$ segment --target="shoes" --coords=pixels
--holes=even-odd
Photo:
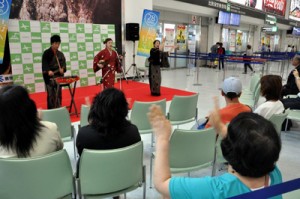
[[[152,96],[160,96],[162,94],[158,93],[151,93]]]

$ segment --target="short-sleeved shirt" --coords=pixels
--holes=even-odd
[[[245,112],[251,112],[251,108],[250,107],[240,103],[233,103],[235,104],[230,104],[225,107],[221,109],[220,108],[220,113],[221,119],[224,124],[231,122],[231,120],[235,117],[240,113]],[[208,123],[209,124],[206,124],[205,128],[208,128],[212,126]]]
[[[270,119],[273,114],[278,114],[283,113],[285,109],[283,104],[282,102],[278,100],[279,101],[268,101],[264,103],[259,106],[258,107],[254,112],[262,116],[267,119]]]
[[[169,188],[171,199],[224,199],[252,191],[236,177],[233,174],[227,173],[220,176],[214,177],[193,178],[183,177],[172,177],[169,184]],[[281,173],[276,166],[275,169],[269,174],[270,180],[270,185],[274,185],[277,184],[282,183],[282,178]],[[282,196],[278,196],[271,199],[282,199]]]

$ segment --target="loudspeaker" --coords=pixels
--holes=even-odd
[[[126,26],[126,40],[132,41],[136,41],[139,40],[139,23],[127,23]]]

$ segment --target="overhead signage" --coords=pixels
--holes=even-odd
[[[261,29],[265,32],[277,32],[278,31],[278,27],[277,26],[274,26],[270,27],[264,27]]]
[[[252,7],[245,4],[247,0],[229,0],[230,4],[230,12],[238,14],[265,20],[265,14],[267,14],[263,10],[263,0],[252,1],[256,2],[256,6],[252,5]],[[224,3],[219,1],[211,0],[174,0],[176,1],[188,3],[201,6],[208,7],[209,7],[220,10],[227,11],[228,3]],[[266,1],[265,5],[266,3],[265,9],[271,7],[272,4],[266,2],[274,2],[274,7],[285,12],[285,8],[284,10],[283,7],[286,7],[286,0],[272,0]],[[284,15],[277,17],[277,23],[286,24],[290,23],[289,22],[288,20],[284,19]],[[261,7],[261,9],[253,9],[257,6],[257,7]],[[299,2],[300,0],[291,0],[293,1],[297,1]]]
[[[271,15],[266,15],[266,21],[265,19],[266,24],[275,25],[277,22],[277,18],[275,16]]]
[[[246,6],[251,8],[261,10],[268,13],[271,13],[282,16],[285,16],[286,4],[286,0],[258,0],[254,1],[244,0],[228,0],[231,2]]]

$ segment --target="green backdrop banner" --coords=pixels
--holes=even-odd
[[[93,64],[93,58],[98,52],[104,48],[102,41],[109,37],[115,40],[115,25],[91,24],[61,23],[55,22],[26,21],[18,20],[9,20],[8,34],[9,36],[12,70],[14,83],[25,85],[31,93],[45,91],[45,87],[42,75],[42,55],[44,51],[50,47],[50,37],[55,34],[60,35],[61,41],[60,49],[65,55],[67,63],[67,71],[64,76],[73,75],[77,75],[81,78],[77,85],[78,87],[82,86],[95,85],[99,80],[101,72],[99,72],[95,75],[92,68]]]

